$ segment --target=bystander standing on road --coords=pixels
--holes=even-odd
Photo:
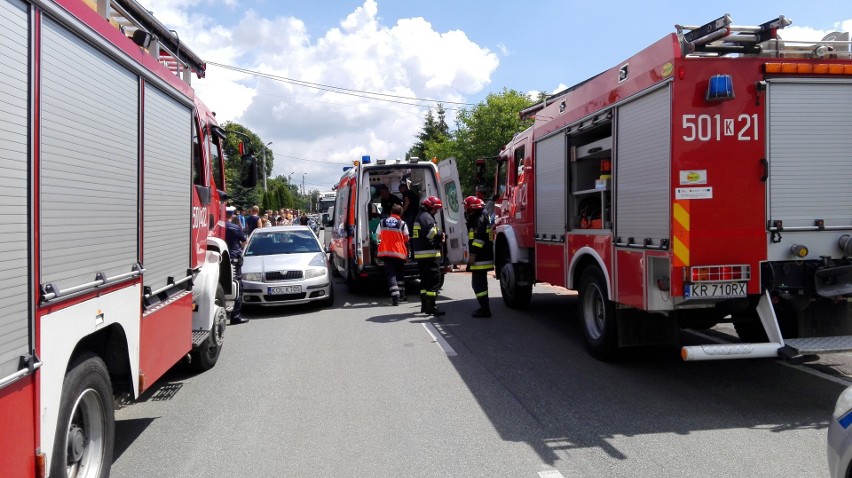
[[[235,296],[233,309],[231,314],[230,323],[235,324],[245,323],[249,319],[244,319],[241,315],[242,289],[241,270],[243,261],[242,252],[246,242],[246,236],[243,230],[238,224],[231,220],[236,212],[234,207],[228,207],[226,210],[226,215],[228,219],[226,223],[225,239],[229,250],[234,273],[234,279],[238,286]]]
[[[407,225],[400,216],[402,208],[398,203],[392,206],[390,216],[381,220],[377,228],[378,243],[378,257],[382,258],[393,306],[397,306],[401,300],[406,302],[404,266],[408,256],[407,247],[409,236]]]
[[[259,207],[256,205],[251,208],[251,216],[248,218],[245,230],[246,234],[249,235],[256,229],[262,227],[262,221],[259,212],[260,212]]]
[[[243,209],[237,208],[235,212],[235,218],[236,216],[242,229],[245,231],[246,225],[246,219],[242,210]]]

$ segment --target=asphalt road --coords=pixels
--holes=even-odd
[[[248,312],[252,322],[228,328],[224,352],[214,370],[195,376],[180,364],[135,403],[117,412],[117,438],[112,477],[290,477],[319,476],[354,477],[585,477],[826,476],[825,440],[827,423],[842,386],[843,367],[821,366],[842,378],[835,381],[769,360],[684,363],[673,346],[630,350],[616,363],[600,363],[585,353],[574,294],[547,286],[537,286],[530,309],[522,312],[507,309],[500,299],[497,281],[490,281],[494,318],[473,320],[468,314],[475,306],[468,273],[449,274],[440,300],[450,313],[440,322],[417,313],[418,301],[392,308],[384,293],[351,296],[339,282],[335,307],[327,309],[303,306]],[[686,332],[682,341],[697,344],[707,339]],[[714,333],[724,338],[724,327]]]

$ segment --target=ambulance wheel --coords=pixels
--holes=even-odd
[[[615,311],[615,307],[608,298],[606,282],[600,270],[592,266],[584,271],[580,282],[579,293],[579,299],[580,311],[582,319],[584,336],[588,353],[599,360],[608,360],[614,357],[617,350],[617,329]]]
[[[363,282],[359,280],[357,276],[354,271],[354,265],[350,265],[347,275],[346,281],[347,289],[349,293],[357,294],[362,292],[365,288]]]
[[[523,309],[530,303],[532,294],[532,284],[520,285],[519,282],[522,264],[512,264],[508,251],[504,249],[500,263],[499,276],[502,297],[505,304],[509,307],[515,309]]]
[[[86,354],[77,358],[66,374],[63,384],[50,470],[50,477],[100,478],[109,476],[113,455],[115,429],[113,396],[107,368],[103,361],[93,354]]]
[[[224,291],[220,283],[217,288],[214,306],[215,310],[212,327],[206,339],[196,348],[191,353],[192,361],[192,365],[197,371],[202,372],[209,370],[214,367],[217,362],[224,342],[225,330],[227,328],[228,316],[224,306],[225,302],[225,298]]]

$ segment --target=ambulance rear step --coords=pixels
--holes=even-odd
[[[712,344],[688,346],[683,347],[681,353],[683,360],[687,361],[708,360],[725,360],[749,358],[784,358],[791,361],[803,361],[805,357],[809,355],[852,351],[852,336],[815,337],[795,339],[784,339],[781,334],[768,291],[766,291],[758,304],[757,311],[769,339],[767,343],[746,343]]]

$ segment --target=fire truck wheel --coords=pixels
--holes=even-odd
[[[499,277],[502,298],[505,304],[509,307],[515,309],[524,309],[530,302],[532,294],[532,284],[522,285],[519,284],[520,272],[521,265],[511,263],[508,251],[504,251],[504,256],[500,262]]]
[[[213,323],[210,332],[208,336],[202,344],[192,351],[192,359],[191,363],[197,371],[202,372],[209,370],[217,363],[224,340],[225,332],[227,325],[228,315],[225,309],[225,298],[224,291],[220,283],[217,287],[215,302],[215,309]]]
[[[615,309],[612,303],[608,298],[606,282],[601,272],[597,268],[593,267],[585,270],[580,281],[579,294],[579,302],[585,340],[587,349],[591,355],[600,360],[607,360],[613,358],[617,350],[617,334]]]
[[[50,477],[79,477],[84,478],[107,477],[112,462],[115,430],[113,395],[106,364],[98,357],[91,353],[82,355],[75,360],[65,377],[62,387],[62,392],[51,463]]]
[[[732,315],[733,324],[738,336],[742,342],[751,343],[756,343],[767,342],[768,338],[766,332],[758,315],[754,307],[743,312]],[[775,306],[776,317],[778,321],[782,336],[785,338],[795,338],[798,336],[797,332],[796,311],[783,301]]]

